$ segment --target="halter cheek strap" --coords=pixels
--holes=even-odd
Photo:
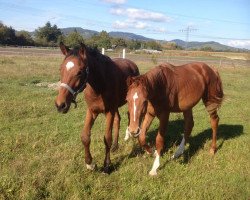
[[[67,89],[74,97],[76,93],[69,85],[65,83],[61,83],[60,86],[61,87],[63,87]]]
[[[86,86],[87,80],[88,80],[89,72],[89,67],[87,67],[86,70],[86,78],[82,86],[76,91],[69,86],[69,85],[65,83],[61,83],[60,86],[61,87],[66,88],[73,96],[73,100],[71,100],[75,103],[76,103],[75,99],[78,93],[82,92]]]

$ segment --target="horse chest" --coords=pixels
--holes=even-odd
[[[86,91],[84,92],[85,100],[89,109],[94,113],[102,113],[106,111],[105,106],[104,101],[101,95],[98,95],[89,91]]]

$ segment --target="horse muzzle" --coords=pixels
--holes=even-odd
[[[67,103],[64,102],[58,105],[55,101],[55,105],[58,111],[59,112],[64,114],[67,113],[70,107]]]
[[[137,138],[140,134],[141,132],[141,128],[139,127],[136,128],[138,129],[132,130],[128,127],[128,130],[131,136],[134,136],[132,137]]]

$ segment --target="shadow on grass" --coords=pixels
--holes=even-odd
[[[191,133],[191,136],[189,140],[189,147],[183,154],[184,158],[183,162],[188,163],[191,158],[201,149],[203,148],[206,141],[212,139],[212,130],[213,129],[209,128],[194,136],[193,137]],[[165,145],[164,143],[165,148],[163,152],[164,153],[175,144],[178,146],[181,142],[184,130],[184,120],[176,120],[174,121],[170,121],[168,125],[168,131],[165,137]],[[233,125],[221,124],[218,128],[217,140],[218,140],[222,139],[219,144],[217,141],[217,151],[219,151],[223,146],[225,140],[227,140],[238,137],[243,134],[243,125]],[[136,139],[134,139],[133,147],[130,153],[127,155],[122,156],[117,159],[115,163],[112,164],[111,169],[111,173],[116,170],[118,170],[120,166],[126,158],[132,158],[144,154],[145,152],[139,145]],[[155,145],[155,140],[157,133],[158,129],[148,131],[146,140],[153,148]],[[161,168],[165,166],[169,161],[168,159],[161,167]]]
[[[188,162],[191,158],[193,156],[201,149],[202,149],[207,140],[211,140],[212,138],[212,130],[213,129],[209,128],[194,136],[191,135],[189,141],[189,148],[188,150],[184,152],[184,163]],[[184,130],[184,120],[176,120],[174,121],[170,121],[168,125],[168,131],[166,135],[165,136],[165,142],[164,144],[165,148],[163,152],[163,153],[167,151],[166,150],[170,148],[175,144],[178,146],[181,142]],[[238,137],[243,134],[243,126],[241,125],[236,125],[220,124],[218,128],[217,140],[218,140],[222,139],[219,144],[218,141],[217,142],[217,150],[221,149],[223,145],[225,140],[231,139],[237,137]],[[155,146],[155,140],[157,133],[158,129],[154,129],[156,130],[149,131],[147,134],[147,138],[146,139],[150,146]],[[132,157],[136,156],[138,153],[142,155],[141,148],[137,147],[135,147],[132,151],[129,156]]]

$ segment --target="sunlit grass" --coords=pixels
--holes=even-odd
[[[170,157],[176,148],[182,137],[183,129],[183,118],[181,114],[172,114],[169,123],[169,131],[166,137],[166,150],[162,158],[158,176],[153,178],[147,175],[153,163],[153,158],[143,154],[137,154],[138,146],[136,140],[123,141],[125,131],[127,124],[126,105],[119,110],[122,116],[119,146],[119,150],[111,155],[114,171],[109,175],[102,174],[101,169],[104,158],[104,151],[103,134],[105,127],[104,116],[100,115],[94,125],[92,132],[91,151],[98,168],[93,172],[87,171],[84,162],[84,153],[80,138],[80,134],[83,127],[86,105],[81,94],[78,98],[79,103],[76,109],[71,108],[70,112],[65,115],[59,114],[54,107],[54,101],[57,91],[43,87],[37,87],[36,82],[57,82],[59,78],[59,66],[61,61],[60,57],[51,58],[42,57],[0,56],[0,63],[0,199],[250,199],[250,177],[249,170],[250,166],[249,147],[250,139],[250,68],[219,68],[224,87],[225,99],[219,112],[220,120],[218,139],[218,153],[213,157],[208,153],[211,141],[211,132],[209,118],[201,102],[194,109],[194,119],[195,123],[189,148],[185,151],[184,155],[177,160],[171,162]],[[153,143],[157,131],[158,120],[155,119],[149,131],[148,142]],[[142,74],[155,65],[142,61],[137,62]]]

